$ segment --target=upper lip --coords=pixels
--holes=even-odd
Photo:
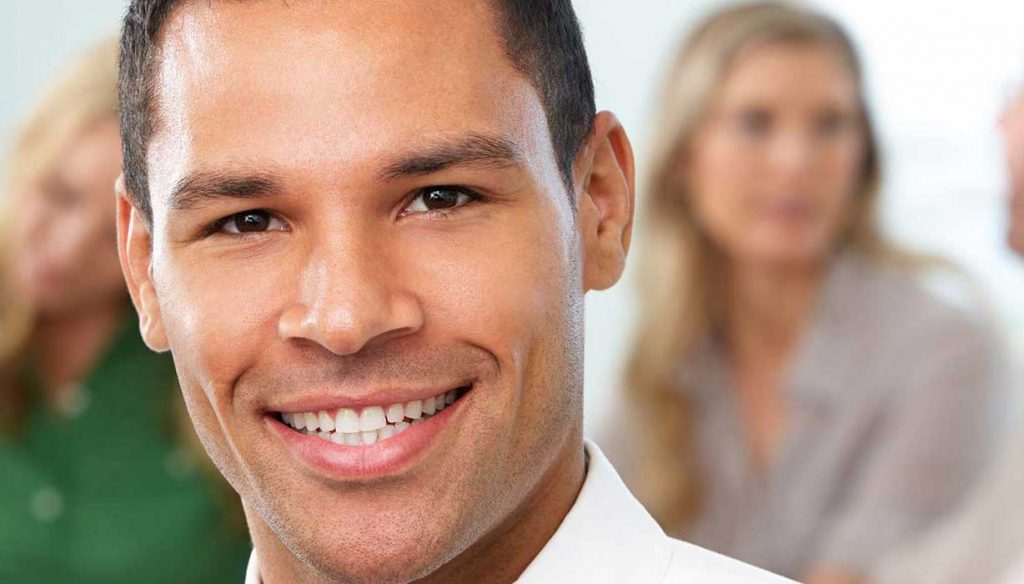
[[[360,396],[344,395],[332,395],[327,392],[291,397],[285,401],[268,405],[266,410],[277,413],[295,413],[336,410],[341,408],[358,409],[373,406],[379,406],[386,407],[392,404],[422,400],[446,393],[453,390],[474,385],[470,380],[462,383],[405,389],[397,389],[393,388],[377,390]]]

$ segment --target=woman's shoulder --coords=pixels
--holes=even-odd
[[[829,281],[827,308],[831,313],[843,315],[847,323],[874,328],[877,340],[888,339],[901,343],[956,338],[971,341],[991,340],[994,334],[987,301],[979,287],[967,273],[953,264],[937,260],[901,261],[873,258],[858,254],[845,254]]]

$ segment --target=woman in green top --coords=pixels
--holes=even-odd
[[[116,251],[113,184],[121,169],[116,107],[116,45],[109,41],[79,58],[49,89],[13,145],[0,222],[0,582],[241,582],[249,546],[236,499],[214,473],[206,473],[207,463],[184,416],[170,358],[149,352],[141,341],[121,275]]]

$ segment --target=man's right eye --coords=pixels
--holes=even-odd
[[[234,235],[242,235],[252,233],[260,233],[270,231],[285,231],[285,226],[281,220],[268,211],[262,210],[251,210],[235,214],[222,219],[219,223],[217,231]]]

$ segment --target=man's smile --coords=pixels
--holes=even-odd
[[[299,412],[280,412],[280,418],[286,425],[308,436],[314,436],[334,444],[352,446],[370,445],[392,438],[412,426],[423,422],[453,403],[469,391],[469,387],[461,387],[421,400],[393,403],[389,405],[374,405],[356,409],[352,408]]]
[[[425,398],[391,402],[396,397],[380,398],[380,403],[346,404],[350,407],[336,407],[338,403],[330,404],[307,403],[292,407],[281,406],[280,410],[268,412],[264,417],[266,424],[281,440],[282,444],[296,461],[315,475],[333,482],[350,483],[399,475],[425,457],[444,430],[456,419],[476,384],[470,382]]]

